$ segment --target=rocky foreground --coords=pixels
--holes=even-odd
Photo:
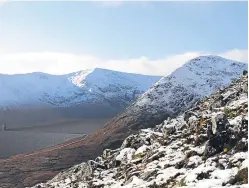
[[[200,101],[191,109],[174,119],[167,119],[163,123],[152,128],[142,129],[136,134],[131,135],[125,139],[120,148],[113,150],[107,149],[103,151],[102,155],[93,160],[89,160],[60,173],[51,180],[46,183],[37,184],[34,188],[71,188],[76,187],[80,188],[87,187],[134,187],[138,188],[147,187],[155,188],[168,187],[181,187],[188,188],[192,187],[205,188],[231,187],[236,188],[244,188],[248,187],[248,96],[248,78],[247,75],[238,80],[234,80],[230,86]]]

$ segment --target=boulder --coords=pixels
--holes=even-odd
[[[105,159],[109,158],[110,157],[118,151],[118,150],[105,149],[102,154],[102,158]]]
[[[203,157],[206,158],[215,155],[215,154],[223,151],[226,152],[231,148],[234,143],[234,137],[232,132],[230,128],[230,125],[226,116],[223,112],[221,112],[212,116],[212,131],[210,125],[208,125],[207,132],[208,139],[209,139],[206,144]]]
[[[227,130],[228,126],[230,125],[226,116],[225,113],[221,112],[219,113],[218,113],[212,116],[211,120],[212,122],[212,130],[213,134],[216,134]]]
[[[94,171],[95,169],[99,168],[101,169],[105,169],[107,168],[103,165],[95,161],[91,160],[89,160],[88,163]]]
[[[187,111],[185,112],[183,117],[184,121],[188,123],[190,117],[193,116],[197,116],[195,113],[189,110],[190,111]]]
[[[122,144],[121,149],[128,148],[132,148],[137,149],[148,142],[148,141],[138,135],[131,135],[125,139]]]
[[[165,139],[170,135],[174,133],[175,133],[176,129],[174,124],[166,124],[168,125],[164,125],[162,129],[163,135],[163,136]]]

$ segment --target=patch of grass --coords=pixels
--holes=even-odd
[[[239,111],[237,110],[226,108],[225,107],[224,112],[228,118],[233,118],[239,115]]]
[[[235,180],[236,182],[240,182],[244,184],[248,184],[248,168],[244,168],[244,169],[239,170],[236,176],[235,175]]]
[[[200,126],[206,126],[207,124],[206,120],[202,119],[201,119],[199,123]]]
[[[186,184],[184,180],[184,177],[183,180],[182,178],[178,184],[179,187],[186,186]]]
[[[139,153],[135,155],[135,159],[141,159],[143,157],[142,153]]]
[[[179,181],[173,181],[172,185],[169,187],[173,187],[174,188],[186,186],[186,184],[184,180],[186,180],[184,178]],[[166,184],[165,188],[168,188],[169,186],[170,185]]]

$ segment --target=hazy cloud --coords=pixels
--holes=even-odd
[[[219,54],[221,56],[226,58],[235,60],[237,61],[248,62],[248,50],[245,50],[235,49],[233,50]]]
[[[64,74],[81,70],[94,68],[98,67],[103,68],[125,72],[145,74],[156,75],[168,75],[177,68],[183,65],[187,61],[198,56],[211,54],[212,53],[196,52],[190,52],[182,54],[178,54],[156,60],[152,60],[146,57],[142,57],[133,59],[115,60],[102,60],[96,57],[88,55],[79,55],[67,53],[43,52],[37,53],[30,53],[8,54],[0,54],[0,73],[11,74],[21,73],[36,72],[44,72],[52,74]],[[214,55],[219,55],[223,57],[243,62],[247,62],[248,58],[248,52],[249,51],[245,50],[236,49],[225,52],[220,53]]]
[[[4,4],[5,3],[9,0],[0,0],[0,9]]]

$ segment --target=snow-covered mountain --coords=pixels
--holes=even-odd
[[[0,108],[13,107],[42,107],[40,106],[49,107],[63,107],[80,105],[83,103],[111,103],[125,106],[136,99],[136,97],[144,92],[161,78],[158,76],[150,76],[135,74],[125,73],[103,69],[95,68],[96,69],[82,71],[65,75],[51,75],[39,72],[27,74],[9,75],[0,74]]]
[[[243,71],[248,69],[247,64],[230,60],[217,56],[200,56],[188,62],[168,76],[162,78],[152,87],[138,98],[131,106],[127,108],[125,112],[117,118],[123,119],[127,117],[133,116],[137,120],[135,122],[139,119],[148,119],[148,121],[144,123],[145,128],[149,124],[162,121],[166,116],[173,116],[185,110],[194,104],[199,99],[208,96],[212,93],[229,85],[233,79],[235,79],[242,75]],[[117,123],[117,119],[113,120]]]
[[[133,108],[142,108],[147,110],[151,113],[156,113],[160,111],[165,112],[172,114],[178,113],[179,110],[184,110],[192,105],[198,99],[205,96],[208,96],[212,93],[229,85],[233,79],[235,79],[242,75],[243,70],[247,70],[247,64],[234,61],[230,60],[217,56],[201,56],[191,60],[173,72],[171,75],[164,77],[154,84],[154,86],[142,95],[139,98],[133,106]]]
[[[71,188],[75,187],[88,188],[94,187],[109,188],[176,188],[180,187],[189,188],[248,188],[248,79],[247,74],[240,79],[234,81],[229,87],[222,90],[201,101],[191,109],[173,119],[168,119],[153,128],[142,129],[136,134],[129,135],[117,149],[113,150],[106,148],[100,156],[84,162],[62,172],[46,183],[37,184],[34,188]]]

